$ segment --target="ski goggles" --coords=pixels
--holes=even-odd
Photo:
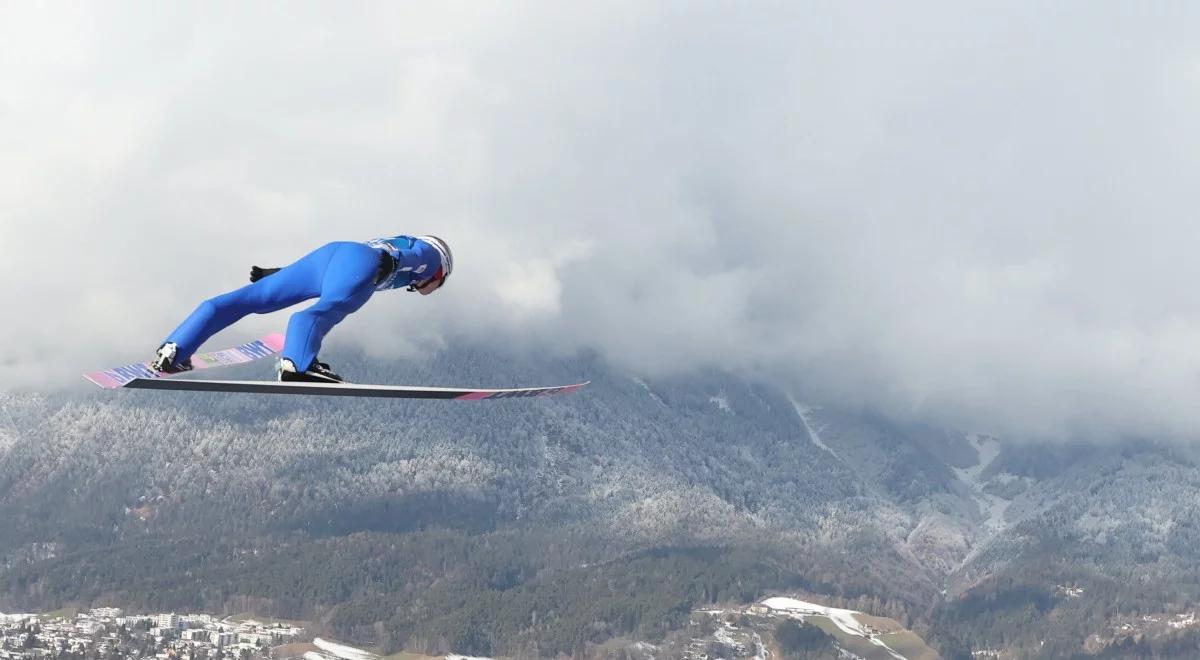
[[[439,267],[435,274],[430,278],[421,282],[410,284],[408,288],[410,292],[418,292],[424,295],[428,295],[442,286],[447,278],[444,274],[444,269]]]

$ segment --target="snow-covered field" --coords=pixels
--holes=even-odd
[[[889,647],[862,623],[856,617],[859,612],[837,608],[833,608],[791,598],[781,597],[772,597],[761,602],[762,605],[774,611],[786,614],[802,621],[808,616],[823,616],[829,619],[840,630],[846,634],[864,638],[874,645],[879,646],[895,658],[905,660],[904,657]]]
[[[303,660],[379,660],[380,656],[376,654],[360,649],[322,639],[317,637],[312,643],[323,652],[305,652]],[[445,660],[492,660],[491,658],[466,656],[462,655],[453,654],[445,656]]]
[[[380,656],[363,650],[329,641],[319,638],[315,638],[312,643],[324,652],[323,654],[311,652],[305,654],[305,660],[328,660],[329,656],[343,660],[374,660]],[[309,655],[318,657],[310,658]]]

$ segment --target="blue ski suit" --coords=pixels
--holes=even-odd
[[[288,325],[282,357],[290,359],[299,371],[307,370],[316,359],[324,336],[348,315],[362,307],[376,291],[406,287],[430,278],[441,266],[441,257],[434,247],[422,240],[405,235],[364,242],[334,242],[323,246],[269,276],[233,291],[206,300],[164,340],[178,344],[176,362],[184,362],[212,335],[252,313],[270,313],[317,297],[316,303],[292,315]]]

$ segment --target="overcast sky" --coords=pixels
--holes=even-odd
[[[240,285],[250,264],[283,265],[328,240],[433,232],[451,242],[458,267],[446,290],[428,298],[397,291],[379,296],[332,335],[382,354],[428,349],[457,334],[509,343],[517,336],[559,349],[597,348],[616,363],[662,373],[708,364],[786,378],[806,399],[873,406],[896,414],[1008,433],[1192,433],[1200,421],[1200,225],[1197,221],[1200,121],[1200,4],[1111,2],[1043,3],[647,3],[326,3],[0,4],[0,349],[4,388],[75,386],[79,372],[145,357],[201,299]],[[285,313],[253,319],[223,337],[234,339],[285,326]]]

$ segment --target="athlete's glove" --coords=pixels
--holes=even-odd
[[[250,282],[256,282],[261,279],[277,272],[281,269],[279,268],[262,268],[258,266],[252,266],[250,272]]]

